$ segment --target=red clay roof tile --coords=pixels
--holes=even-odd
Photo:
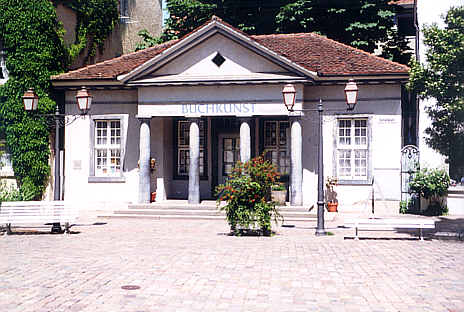
[[[301,33],[299,34],[281,34],[248,36],[259,44],[301,66],[311,71],[317,72],[321,76],[368,75],[400,74],[407,74],[409,69],[407,66],[387,60],[313,33]],[[157,46],[128,54],[106,61],[88,66],[59,75],[52,76],[52,80],[114,80],[120,75],[128,73],[158,55],[184,38],[200,29],[203,25],[179,40],[173,40]],[[247,36],[247,35],[216,17],[213,19]]]

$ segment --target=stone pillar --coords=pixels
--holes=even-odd
[[[139,188],[138,199],[139,203],[150,203],[150,180],[151,182],[150,173],[150,154],[151,156],[150,143],[151,140],[150,135],[150,124],[151,118],[139,118],[140,122],[140,133],[139,156]]]
[[[190,119],[189,144],[189,154],[190,158],[189,171],[189,178],[188,201],[189,204],[200,204],[200,168],[199,164],[200,158],[200,142],[199,119],[197,118]]]
[[[296,117],[292,117],[291,120],[291,170],[290,187],[291,191],[290,196],[290,204],[294,206],[303,205],[302,182],[303,169],[302,166],[302,128],[300,119]]]
[[[240,121],[241,121],[240,130],[240,161],[243,163],[251,159],[251,137],[250,122],[250,118],[241,118]]]

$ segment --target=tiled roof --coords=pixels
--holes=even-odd
[[[320,75],[339,75],[392,74],[396,73],[401,74],[407,73],[409,69],[407,66],[384,59],[363,51],[313,33],[303,33],[301,34],[288,34],[252,36],[252,38],[260,44],[281,55],[289,59],[295,63],[309,70],[316,72]]]
[[[410,70],[407,66],[392,62],[363,51],[313,33],[303,33],[299,34],[283,34],[248,36],[264,47],[313,72],[317,72],[319,76],[368,75],[399,74],[405,74]],[[157,46],[125,55],[106,61],[88,66],[59,75],[52,76],[52,80],[102,80],[107,79],[114,80],[120,75],[126,74],[158,55],[184,38],[177,40],[173,40]],[[213,19],[237,31],[236,29],[219,19],[215,17]],[[200,27],[183,38],[197,31]]]
[[[52,80],[86,80],[115,79],[118,75],[125,74],[151,59],[176,43],[179,40],[171,40],[171,41],[149,48],[117,57],[106,61],[94,64],[58,75],[52,76]]]

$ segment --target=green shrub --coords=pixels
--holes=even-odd
[[[450,183],[450,178],[447,172],[442,169],[429,169],[425,168],[419,171],[418,171],[409,185],[410,191],[430,201],[430,204],[428,208],[424,213],[426,215],[439,215],[446,214],[448,210],[442,201],[442,197],[447,195],[448,190]]]
[[[279,175],[274,165],[268,161],[265,161],[263,155],[252,159],[244,163],[238,162],[233,170],[226,183],[218,186],[215,191],[218,196],[218,205],[220,210],[226,212],[226,217],[231,228],[231,232],[238,236],[241,232],[240,230],[259,230],[261,235],[271,235],[271,220],[273,215],[276,223],[283,218],[276,208],[276,203],[270,199],[270,195],[271,187],[276,184]],[[221,207],[220,205],[221,201],[226,201],[226,205]]]
[[[411,191],[427,199],[431,199],[441,197],[446,195],[450,184],[450,178],[446,171],[442,169],[429,169],[425,168],[417,172],[412,180],[409,185]]]

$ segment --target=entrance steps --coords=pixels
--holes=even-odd
[[[101,218],[136,218],[159,219],[174,219],[207,220],[225,220],[225,213],[218,210],[215,201],[203,201],[199,204],[188,204],[187,201],[168,200],[160,203],[142,204],[129,204],[126,209],[119,209],[112,212],[114,213],[98,215]],[[317,221],[317,216],[315,209],[308,211],[308,207],[304,206],[279,206],[279,209],[284,218],[284,223],[288,221]],[[324,217],[328,221],[332,220],[334,215],[326,212]]]

